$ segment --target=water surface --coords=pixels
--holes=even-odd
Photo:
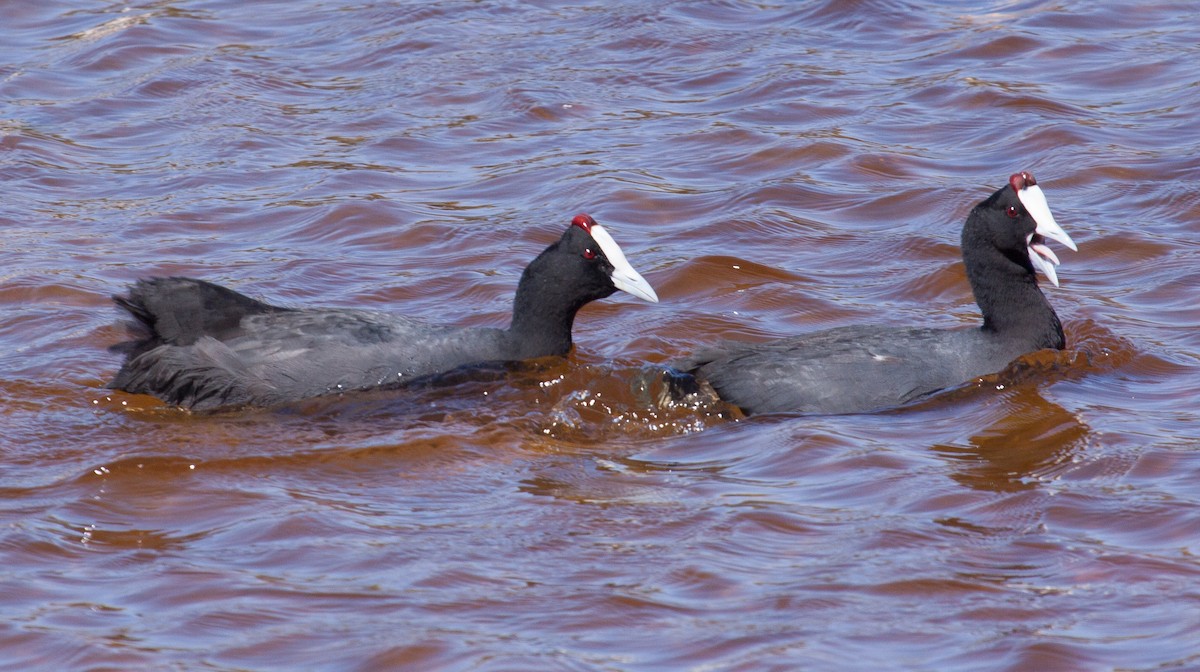
[[[5,669],[348,670],[1155,670],[1200,668],[1200,412],[1200,183],[1200,33],[1190,3],[992,2],[394,2],[181,0],[137,3],[6,2],[0,43],[0,368],[0,658]],[[286,305],[392,308],[435,322],[503,326],[520,269],[582,211],[608,226],[663,300],[654,306],[620,295],[585,308],[570,359],[450,388],[331,399],[268,411],[194,415],[104,388],[120,361],[106,349],[124,335],[110,296],[145,274],[190,274]],[[1061,288],[1044,288],[1068,332],[1068,351],[1031,356],[1005,374],[897,412],[837,417],[733,417],[719,409],[656,405],[653,368],[721,338],[761,339],[857,322],[956,327],[978,321],[959,258],[958,233],[969,208],[1022,168],[1033,171],[1079,252],[1059,250]]]

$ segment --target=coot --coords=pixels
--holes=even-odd
[[[395,387],[471,365],[510,362],[545,356],[564,356],[570,351],[572,323],[578,310],[591,301],[607,297],[619,289],[651,302],[659,300],[650,285],[634,270],[611,235],[589,215],[577,215],[560,239],[542,252],[524,269],[515,295],[511,325],[506,329],[434,325],[386,312],[338,309],[295,309],[270,305],[206,281],[179,277],[143,279],[136,282],[125,296],[113,296],[115,302],[133,316],[136,339],[113,346],[127,358],[109,387],[158,397],[171,404],[201,411],[230,406],[268,406],[334,393],[383,387]]]
[[[971,211],[962,230],[961,249],[969,282],[984,319],[981,327],[951,329],[850,326],[757,344],[724,344],[677,363],[670,379],[675,393],[711,392],[747,413],[782,413],[841,414],[883,410],[1000,370],[1020,356],[1044,348],[1063,349],[1065,342],[1059,319],[1038,286],[1034,270],[1041,272],[1057,287],[1057,257],[1044,243],[1050,238],[1076,251],[1076,245],[1054,220],[1043,193],[1030,172],[1021,172]]]

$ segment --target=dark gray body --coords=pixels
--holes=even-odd
[[[137,355],[121,371],[111,386],[129,391],[156,394],[170,402],[200,410],[226,406],[266,406],[328,394],[383,387],[397,387],[466,366],[523,359],[507,330],[491,328],[465,329],[435,325],[381,312],[361,311],[282,310],[244,316],[238,325],[241,335],[203,335],[188,343],[160,344]]]
[[[741,344],[737,347],[702,352],[676,365],[709,384],[720,398],[732,402],[748,414],[791,412],[831,414],[866,412],[895,406],[1000,370],[1029,350],[1027,345],[996,337],[978,328],[945,329],[850,326],[758,344]]]

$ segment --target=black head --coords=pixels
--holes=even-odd
[[[609,296],[619,289],[652,302],[657,302],[657,297],[653,289],[629,263],[611,235],[589,215],[581,214],[575,217],[560,239],[548,248],[526,269],[523,280],[537,281],[545,295],[575,296],[584,303]],[[554,287],[546,286],[549,279],[554,279]]]
[[[1025,171],[1011,175],[1008,185],[999,189],[973,209],[962,232],[962,248],[964,259],[993,250],[998,252],[1011,263],[1008,272],[1026,275],[1036,284],[1035,271],[1040,271],[1057,287],[1058,281],[1054,266],[1059,263],[1056,256],[1045,243],[1046,239],[1053,239],[1073,250],[1077,249],[1074,243],[1055,221],[1050,211],[1043,193],[1031,173]],[[994,272],[1000,272],[1001,266],[996,266]]]
[[[1043,194],[1031,174],[1024,172],[1012,175],[1007,186],[998,190],[972,210],[962,231],[962,254],[973,293],[984,317],[983,329],[1024,352],[1045,347],[1062,348],[1065,342],[1060,322],[1038,287],[1035,272],[1041,271],[1057,286],[1057,278],[1054,267],[1059,261],[1045,243],[1046,238],[1054,239],[1075,250],[1075,245],[1068,235],[1058,226],[1050,212]]]

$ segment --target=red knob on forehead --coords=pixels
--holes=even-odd
[[[1026,188],[1037,184],[1033,175],[1027,171],[1013,174],[1010,178],[1009,182],[1015,192],[1019,192]]]
[[[590,216],[586,214],[577,214],[572,221],[572,225],[581,228],[590,235],[592,226],[596,225],[596,221]]]

